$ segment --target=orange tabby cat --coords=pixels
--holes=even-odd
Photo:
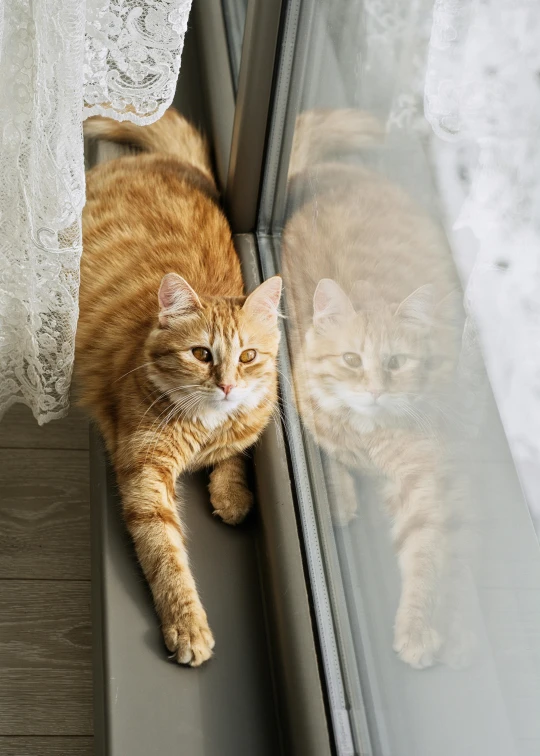
[[[87,201],[83,218],[84,250],[81,268],[80,317],[77,335],[76,367],[84,404],[97,421],[114,464],[122,499],[124,518],[152,592],[166,644],[178,662],[197,666],[211,657],[214,640],[190,570],[182,524],[177,507],[175,484],[180,473],[211,465],[210,498],[216,514],[229,524],[239,524],[249,510],[253,499],[247,487],[242,452],[256,441],[269,419],[276,399],[276,360],[279,338],[276,318],[282,283],[278,277],[267,280],[245,299],[240,266],[226,218],[220,209],[206,145],[195,129],[171,109],[156,124],[143,128],[99,118],[87,122],[87,135],[133,143],[151,153],[125,157],[94,168],[87,174]]]
[[[353,110],[309,111],[298,118],[291,161],[290,190],[295,204],[282,236],[283,272],[288,294],[292,359],[299,413],[318,443],[339,463],[332,488],[337,495],[335,518],[345,524],[356,514],[357,498],[348,469],[375,475],[382,484],[384,504],[392,523],[392,535],[402,577],[402,592],[396,617],[394,647],[402,660],[418,668],[431,665],[441,650],[442,639],[434,624],[435,609],[440,602],[442,577],[449,569],[452,522],[456,517],[458,493],[439,421],[446,413],[454,387],[460,335],[459,285],[447,246],[439,228],[400,187],[359,164],[340,164],[333,159],[336,153],[361,147],[381,137],[381,129],[370,115]]]

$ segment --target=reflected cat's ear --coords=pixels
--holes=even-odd
[[[278,309],[282,288],[282,280],[280,276],[275,276],[261,283],[247,298],[242,309],[248,314],[271,324],[277,323]]]
[[[404,300],[399,305],[396,310],[395,315],[407,324],[426,327],[432,325],[435,308],[433,285],[427,284],[418,288]]]
[[[464,324],[465,314],[463,303],[463,294],[461,290],[454,290],[447,295],[436,305],[434,317],[440,323],[454,328]]]
[[[197,295],[190,285],[180,275],[173,273],[169,273],[164,276],[161,283],[158,295],[158,300],[160,309],[159,316],[160,325],[164,326],[168,324],[170,318],[186,316],[193,313],[202,306]]]
[[[344,318],[349,318],[355,316],[355,311],[349,298],[341,288],[334,280],[325,278],[319,281],[314,294],[313,303],[313,307],[314,311],[313,315],[314,323],[316,324],[329,319]]]

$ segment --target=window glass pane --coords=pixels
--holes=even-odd
[[[238,83],[242,43],[246,17],[248,0],[222,0],[223,13],[225,22],[231,67],[234,85],[236,91]]]
[[[540,326],[540,167],[537,146],[540,123],[539,46],[540,6],[531,3],[370,0],[356,2],[291,2],[284,35],[260,220],[260,244],[267,273],[277,268],[285,278],[286,304],[283,395],[299,495],[300,509],[339,753],[368,753],[400,756],[529,755],[540,753],[540,548],[532,520],[540,521],[540,415],[538,330]]]

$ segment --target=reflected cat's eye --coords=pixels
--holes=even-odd
[[[240,362],[245,364],[253,362],[257,354],[256,350],[252,349],[248,349],[243,351],[240,356]]]
[[[212,361],[212,356],[211,351],[207,349],[202,347],[196,347],[192,349],[192,353],[195,357],[198,360],[205,363],[208,363]]]
[[[388,358],[386,365],[387,369],[393,371],[397,370],[404,366],[408,359],[406,355],[393,355]]]
[[[356,353],[348,352],[342,355],[345,362],[349,367],[355,368],[359,368],[362,364],[362,359],[360,355]]]

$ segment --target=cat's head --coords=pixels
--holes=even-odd
[[[400,303],[388,304],[368,282],[355,282],[349,298],[334,280],[324,279],[319,282],[314,295],[312,323],[306,334],[303,352],[303,381],[315,410],[329,413],[342,412],[365,428],[390,425],[399,419],[414,421],[423,400],[440,394],[452,380],[455,361],[453,328],[440,317],[449,303],[435,303],[432,286],[422,286]]]
[[[158,296],[159,312],[159,324],[148,336],[146,352],[149,363],[148,372],[150,379],[176,409],[177,417],[195,418],[212,427],[216,426],[228,416],[239,412],[252,410],[262,405],[271,405],[274,396],[276,383],[276,363],[280,334],[277,323],[279,302],[281,291],[281,278],[275,277],[264,282],[246,298],[207,297],[199,296],[183,278],[171,272],[163,278]]]

